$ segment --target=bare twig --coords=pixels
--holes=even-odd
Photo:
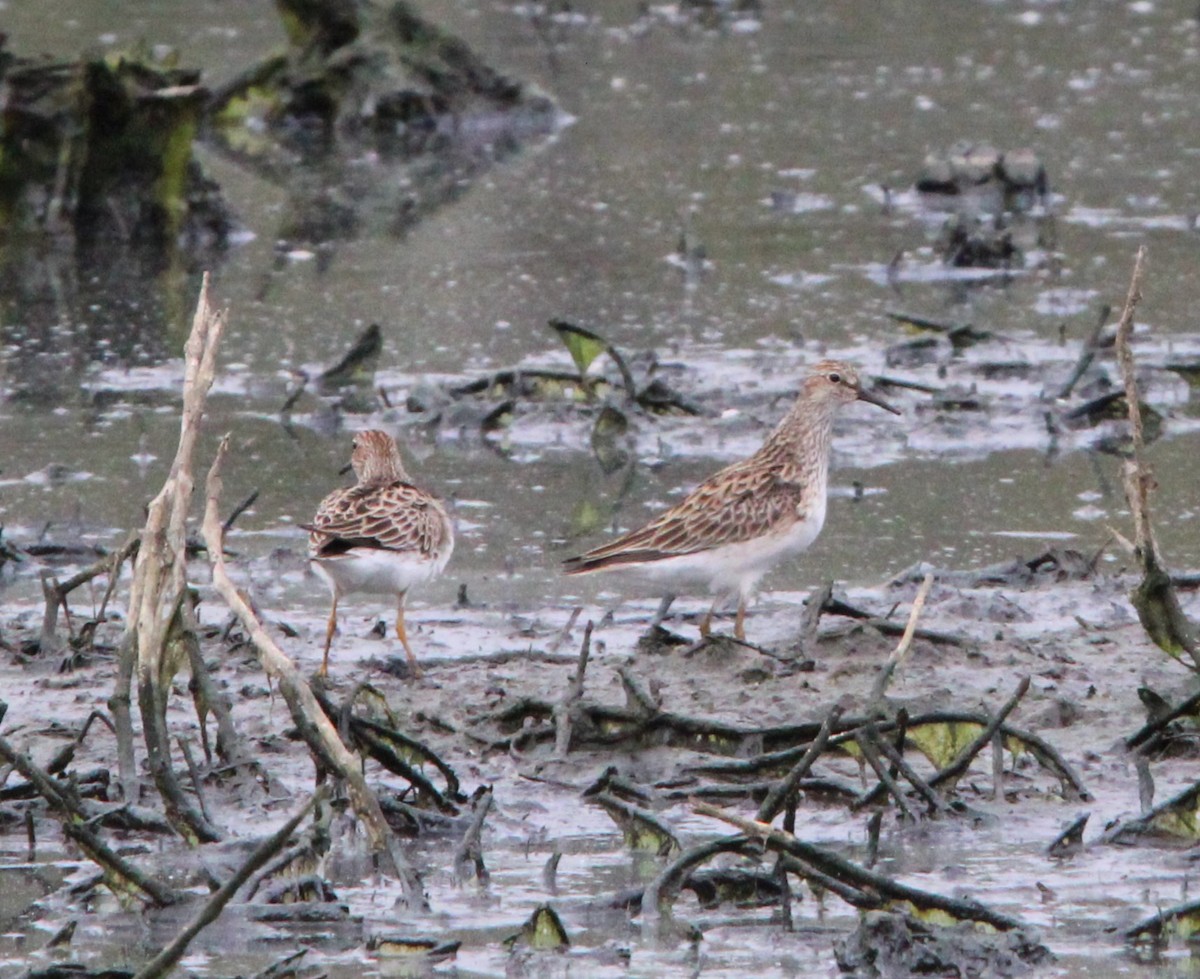
[[[576,671],[566,693],[561,701],[555,705],[553,712],[555,728],[555,755],[561,758],[566,756],[569,750],[574,711],[583,695],[585,675],[590,655],[590,645],[594,624],[590,619],[585,626]]]
[[[952,762],[933,776],[929,781],[930,786],[935,787],[948,782],[952,783],[968,769],[974,757],[988,745],[996,733],[1001,730],[1005,720],[1018,704],[1030,687],[1030,679],[1027,675],[1019,683],[1014,693],[984,729],[970,744],[966,746]]]
[[[813,591],[806,600],[795,649],[795,658],[802,659],[811,656],[815,646],[821,616],[831,598],[834,585],[833,579],[827,579],[821,586]]]
[[[902,774],[935,813],[946,812],[946,804],[932,787],[904,759],[900,749],[894,746],[881,736],[874,722],[870,722],[864,729],[865,735],[878,751],[893,764],[893,779],[896,774]]]
[[[576,606],[572,610],[567,622],[556,637],[547,647],[547,652],[552,653],[556,653],[561,646],[566,642],[579,617],[583,610],[583,606]]]
[[[1107,304],[1103,304],[1097,322],[1091,333],[1084,342],[1079,358],[1070,376],[1054,396],[1056,400],[1063,400],[1069,397],[1080,379],[1090,366],[1097,352],[1100,348],[1100,342],[1104,328],[1111,313],[1111,307]]]
[[[493,804],[493,795],[490,788],[483,791],[474,801],[474,811],[471,822],[455,853],[454,864],[456,874],[462,879],[471,874],[481,883],[485,882],[488,875],[483,861],[481,840],[485,819]]]
[[[1138,251],[1125,304],[1116,332],[1116,352],[1123,379],[1132,441],[1132,457],[1125,462],[1123,469],[1125,491],[1135,525],[1135,546],[1142,565],[1143,578],[1130,598],[1148,635],[1161,649],[1178,658],[1184,651],[1191,657],[1193,669],[1200,670],[1200,644],[1192,625],[1182,611],[1168,572],[1161,561],[1150,515],[1149,497],[1156,485],[1153,475],[1144,460],[1144,433],[1134,360],[1129,341],[1133,329],[1134,313],[1141,296],[1145,249],[1143,245]]]
[[[880,758],[876,742],[870,737],[868,729],[864,727],[854,732],[854,739],[861,755],[875,772],[880,782],[892,796],[904,817],[910,820],[916,820],[903,791]],[[866,793],[852,804],[852,808],[858,808]]]
[[[934,573],[927,573],[924,578],[914,599],[907,624],[900,640],[879,674],[868,700],[869,710],[875,710],[881,705],[888,685],[895,671],[899,668],[910,649],[916,633],[917,623],[926,601],[934,580]]]
[[[103,870],[105,882],[117,896],[127,896],[140,893],[158,906],[166,906],[178,900],[178,896],[172,889],[147,876],[105,844],[87,823],[88,814],[71,788],[55,781],[25,755],[19,752],[5,739],[0,736],[0,758],[15,767],[36,789],[62,823],[64,832],[78,844],[85,854]]]
[[[237,519],[257,501],[260,491],[256,488],[241,502],[235,507],[223,524],[223,530],[226,534],[230,531]]]
[[[212,822],[212,817],[207,805],[202,782],[202,778],[187,741],[181,737],[177,737],[177,744],[184,758],[191,782],[201,811],[205,818]]]
[[[692,809],[698,814],[711,817],[734,826],[751,838],[762,840],[770,849],[787,853],[820,872],[862,891],[876,907],[880,896],[888,900],[910,902],[919,910],[932,909],[946,912],[959,919],[983,922],[1003,931],[1023,926],[1022,922],[989,908],[971,899],[957,899],[918,889],[869,870],[826,849],[806,842],[767,824],[741,817],[704,802],[695,802]]]
[[[762,822],[770,822],[783,808],[788,798],[797,791],[797,788],[825,747],[831,734],[841,717],[841,708],[835,705],[828,713],[817,734],[801,758],[783,779],[776,785],[759,806],[756,818]]]
[[[668,913],[690,870],[719,854],[729,852],[744,853],[753,848],[754,844],[742,836],[724,838],[700,845],[682,852],[665,866],[644,890],[641,902],[643,926],[651,935],[658,932],[664,912]]]

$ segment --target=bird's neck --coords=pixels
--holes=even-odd
[[[805,403],[802,398],[788,413],[768,438],[760,452],[778,469],[779,478],[784,481],[819,486],[823,492],[827,476],[832,432],[833,412],[825,405],[815,406]]]

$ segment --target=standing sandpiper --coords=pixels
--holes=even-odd
[[[627,570],[667,593],[705,591],[716,597],[699,630],[708,637],[713,613],[721,603],[736,595],[738,602],[734,636],[743,641],[746,600],[762,576],[781,559],[805,551],[817,537],[825,520],[828,467],[833,419],[840,407],[860,399],[899,415],[898,409],[862,387],[855,369],[847,363],[825,359],[811,369],[792,408],[753,456],[722,469],[692,491],[685,499],[643,527],[563,563],[565,574],[581,574],[606,570]]]
[[[454,546],[453,525],[440,499],[413,484],[404,467],[395,440],[385,432],[370,429],[354,436],[351,464],[357,478],[356,486],[334,490],[320,503],[311,525],[309,546],[312,564],[330,586],[332,605],[327,627],[321,676],[327,673],[330,646],[337,623],[338,599],[352,592],[397,595],[397,634],[415,675],[421,672],[408,641],[404,620],[407,590],[440,574],[449,560]]]

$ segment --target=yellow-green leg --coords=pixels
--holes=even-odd
[[[735,629],[734,634],[736,639],[740,641],[745,641],[744,618],[745,620],[745,599],[740,596],[735,621]]]

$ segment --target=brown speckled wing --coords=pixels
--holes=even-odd
[[[396,483],[379,487],[355,487],[336,490],[324,499],[318,509],[310,529],[310,550],[314,557],[332,556],[355,547],[375,548],[398,552],[416,552],[431,559],[444,551],[452,534],[451,524],[442,504],[436,497],[408,483]]]
[[[645,526],[565,563],[564,571],[569,574],[585,572],[627,563],[646,562],[705,551],[723,545],[744,542],[774,531],[782,531],[796,523],[807,511],[803,485],[782,481],[776,468],[750,464],[755,460],[748,460],[721,471],[702,484],[680,503]]]

